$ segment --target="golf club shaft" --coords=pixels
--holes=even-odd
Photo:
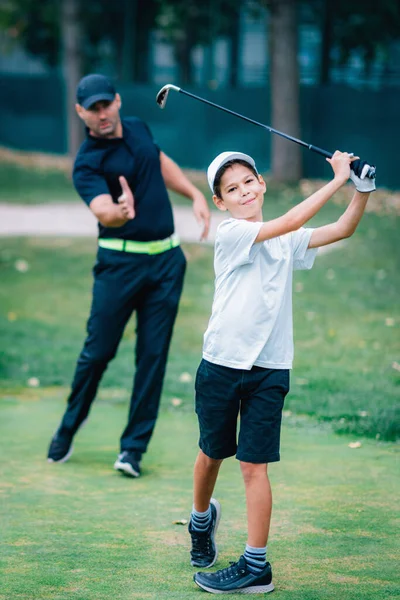
[[[333,155],[332,153],[311,144],[305,142],[257,121],[217,104],[193,94],[179,87],[179,92],[190,97],[212,106],[218,109],[251,123],[268,130],[271,133],[273,133],[307,148],[312,151],[330,159]]]
[[[165,105],[169,90],[172,89],[194,99],[209,105],[222,111],[263,128],[283,138],[298,144],[314,152],[327,158],[332,158],[333,153],[313,145],[305,142],[271,127],[217,104],[189,92],[172,84],[168,84],[161,89],[157,96],[157,102],[162,109]],[[376,174],[376,170],[374,166],[371,166],[367,174],[369,178],[374,179]]]

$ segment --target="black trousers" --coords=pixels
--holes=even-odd
[[[62,438],[71,438],[88,415],[99,384],[109,362],[115,355],[126,325],[134,310],[137,316],[136,343],[136,369],[127,425],[121,437],[121,451],[130,450],[141,454],[145,452],[155,427],[159,406],[169,347],[183,284],[186,262],[182,249],[178,247],[156,255],[134,254],[99,248],[94,273],[93,297],[91,311],[87,326],[87,337],[78,360],[66,411],[57,433]]]

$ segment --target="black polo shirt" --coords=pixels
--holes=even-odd
[[[105,227],[99,223],[99,238],[118,238],[130,240],[147,241],[163,239],[173,234],[174,228],[172,209],[162,174],[158,148],[147,125],[137,117],[122,118],[123,138],[102,139],[88,135],[79,150],[73,167],[73,180],[76,190],[84,201],[89,205],[94,198],[102,194],[110,194],[115,204],[122,192],[118,177],[124,175],[134,194],[136,217],[120,227]]]

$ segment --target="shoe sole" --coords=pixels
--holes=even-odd
[[[218,547],[215,542],[215,536],[219,525],[221,514],[221,506],[219,502],[212,497],[209,503],[214,505],[216,509],[216,521],[215,525],[214,530],[211,536],[216,550],[214,559],[209,565],[205,566],[201,564],[191,561],[191,565],[194,567],[198,567],[206,569],[210,568],[214,565],[217,560],[218,556]]]
[[[239,589],[238,588],[229,590],[219,590],[212,588],[206,586],[200,583],[194,578],[195,583],[202,589],[210,593],[219,594],[253,594],[268,593],[273,591],[274,587],[273,583],[266,585],[259,586],[255,586]]]
[[[114,469],[130,477],[136,478],[140,476],[140,473],[134,469],[133,468],[129,463],[123,463],[117,460],[114,465]]]
[[[73,446],[71,446],[68,452],[65,456],[58,460],[55,460],[51,458],[48,458],[47,461],[49,463],[63,463],[67,461],[71,456],[73,452]]]

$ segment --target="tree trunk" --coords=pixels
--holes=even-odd
[[[334,8],[332,0],[326,0],[323,4],[323,14],[321,30],[322,35],[321,54],[320,80],[320,84],[323,85],[330,83],[330,73],[331,61],[330,56],[333,38],[333,21],[335,6]]]
[[[295,0],[276,0],[270,4],[270,27],[269,31],[270,53],[270,78],[271,88],[272,122],[273,127],[296,138],[300,138],[299,73],[297,59],[298,42],[297,31],[297,17]],[[294,143],[272,134],[272,175],[274,179],[284,182],[293,182],[299,180],[302,174],[301,155],[301,147]]]
[[[62,40],[63,72],[66,90],[66,106],[67,130],[68,154],[74,156],[79,148],[84,136],[84,129],[75,111],[76,95],[76,88],[81,76],[80,46],[81,34],[81,29],[79,19],[78,8],[79,4],[78,0],[62,0],[61,7],[61,24]]]
[[[236,10],[232,17],[232,25],[230,31],[231,51],[230,66],[231,64],[230,77],[230,85],[233,89],[238,87],[239,65],[239,47],[240,39],[239,35],[240,31],[240,11]]]

